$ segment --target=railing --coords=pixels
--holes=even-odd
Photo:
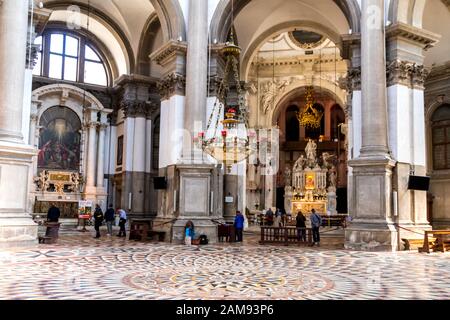
[[[312,228],[281,227],[270,227],[262,226],[261,229],[261,237],[260,244],[282,244],[287,245],[291,244],[306,245],[312,245]],[[305,234],[305,237],[303,237],[298,233],[302,230]]]
[[[429,235],[432,235],[436,240],[434,244],[432,246],[433,251],[440,251],[445,252],[450,246],[450,240],[449,242],[448,238],[450,235],[450,230],[426,230],[424,236],[424,243],[423,252],[430,253],[430,246]]]

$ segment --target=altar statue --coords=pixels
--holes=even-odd
[[[306,155],[307,155],[307,159],[309,163],[315,163],[316,161],[316,155],[317,145],[313,140],[309,139],[309,141],[305,149]]]
[[[335,171],[332,169],[329,174],[329,179],[330,187],[334,187],[335,189],[336,185],[336,179],[337,179]]]
[[[286,165],[284,175],[285,180],[285,184],[286,188],[287,186],[291,186],[292,180],[292,173],[289,167],[287,166]]]
[[[305,164],[307,160],[305,159],[303,154],[301,154],[301,155],[297,161],[295,162],[294,167],[294,171],[299,170],[303,170]]]

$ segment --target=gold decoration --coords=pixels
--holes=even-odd
[[[301,126],[305,127],[316,128],[320,128],[323,115],[323,112],[314,108],[313,87],[307,87],[306,92],[306,105],[304,111],[300,113],[300,112],[297,113],[297,117]]]

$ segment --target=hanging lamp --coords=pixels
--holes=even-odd
[[[212,157],[218,162],[224,164],[229,173],[232,166],[245,160],[255,151],[251,146],[248,131],[247,108],[245,104],[245,92],[241,87],[239,71],[239,60],[241,49],[235,44],[233,31],[234,17],[232,21],[230,39],[220,51],[220,53],[225,61],[225,67],[223,76],[218,86],[216,99],[208,121],[207,127],[205,132],[200,132],[195,142],[204,152]],[[237,95],[234,102],[230,90],[234,88]],[[232,12],[234,10],[232,2]],[[224,116],[223,120],[219,120]]]

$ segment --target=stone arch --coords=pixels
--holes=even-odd
[[[411,25],[418,28],[422,28],[422,22],[426,4],[426,0],[391,0],[388,15],[388,19],[393,23],[403,23]]]
[[[332,30],[318,23],[313,21],[298,20],[296,21],[291,21],[279,24],[272,27],[267,30],[260,35],[253,41],[250,44],[247,49],[242,58],[241,68],[240,73],[244,80],[247,80],[248,75],[251,65],[253,59],[260,47],[266,43],[274,34],[278,34],[287,31],[291,30],[295,27],[304,29],[304,30],[317,32],[324,35],[336,44],[342,52],[341,38],[339,34]]]
[[[101,111],[108,111],[94,95],[75,86],[66,84],[53,84],[38,88],[32,92],[32,101],[37,103],[41,106],[34,111],[39,120],[41,115],[48,109],[56,105],[60,105],[65,106],[67,101],[71,99],[78,101],[85,101],[84,109],[79,103],[77,104],[71,104],[67,105],[71,109],[77,114],[83,122],[85,109]],[[49,98],[49,103],[41,104],[47,98]]]
[[[220,43],[226,42],[227,36],[231,26],[232,12],[231,12],[231,0],[221,0],[217,6],[211,21],[210,29],[211,39],[216,40]],[[350,27],[354,33],[360,32],[360,25],[361,11],[357,0],[333,0],[334,3],[341,9],[347,20]],[[242,9],[252,1],[250,0],[236,0],[234,3],[234,16],[237,16]]]
[[[182,41],[186,41],[186,29],[184,16],[179,2],[178,0],[150,0],[155,10],[160,21],[163,32],[164,38],[164,42],[167,42],[171,40],[176,40],[181,37]]]
[[[318,90],[322,90],[330,95],[336,99],[336,103],[339,104],[346,114],[345,110],[346,106],[347,94],[335,84],[327,80],[322,79],[322,81],[315,79],[312,84],[307,82],[305,79],[298,79],[298,80],[290,84],[286,89],[284,94],[275,98],[275,108],[272,108],[268,113],[266,126],[271,127],[276,124],[279,116],[282,111],[282,105],[283,107],[290,98],[300,90],[308,86],[312,85]]]
[[[47,2],[44,6],[48,9],[57,10],[66,10],[68,6],[73,5],[77,5],[80,9],[81,13],[88,15],[98,21],[108,29],[115,37],[119,42],[126,57],[128,65],[128,70],[134,70],[135,66],[135,58],[131,44],[128,38],[125,33],[117,23],[111,18],[103,12],[91,5],[90,7],[85,3],[77,1],[56,0],[56,1]]]
[[[140,39],[139,48],[137,54],[136,69],[136,73],[148,76],[150,75],[150,65],[149,52],[152,47],[154,47],[155,41],[155,37],[157,33],[161,28],[161,24],[157,14],[153,12],[149,17],[145,25]]]

